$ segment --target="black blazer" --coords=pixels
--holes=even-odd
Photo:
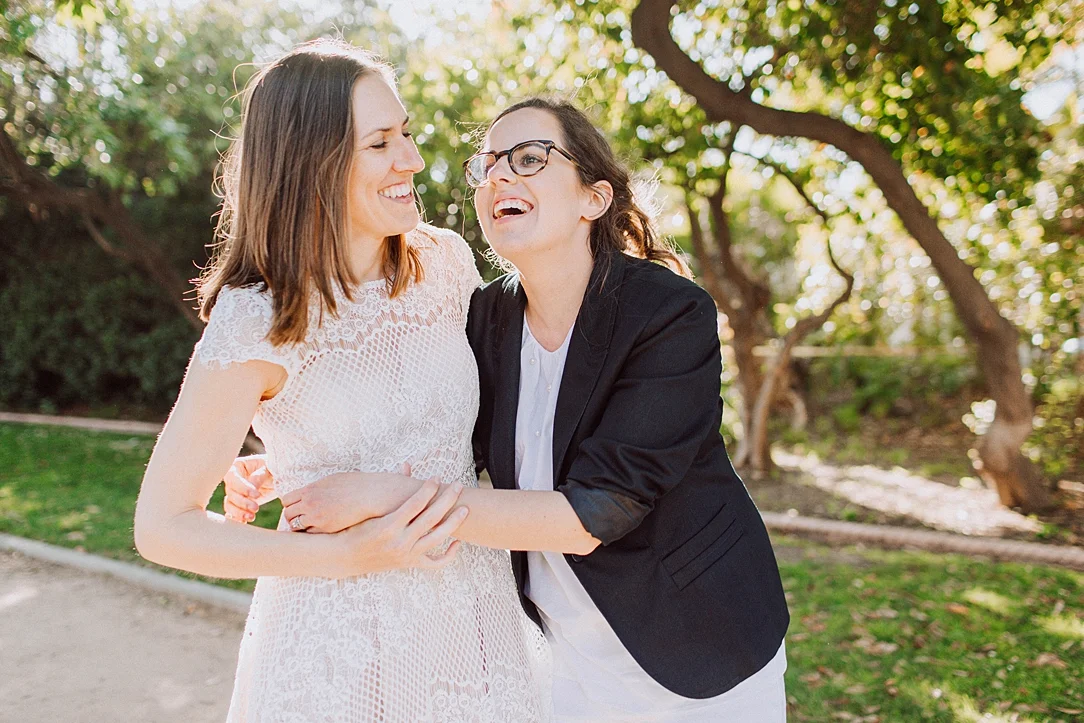
[[[764,666],[778,650],[790,620],[775,558],[762,519],[728,458],[720,433],[722,403],[720,397],[721,360],[715,302],[699,286],[656,264],[611,252],[598,259],[574,328],[558,398],[553,437],[554,488],[565,494],[587,530],[603,543],[588,556],[566,555],[571,568],[626,648],[648,674],[671,691],[689,698],[709,698],[726,692]],[[478,362],[481,393],[474,443],[479,469],[487,467],[495,488],[515,489],[514,439],[518,401],[520,352],[525,295],[513,273],[478,289],[472,298],[467,332]],[[538,623],[539,612],[523,594],[527,576],[526,553],[512,551],[512,562],[524,609]]]

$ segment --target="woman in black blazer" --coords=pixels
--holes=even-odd
[[[635,203],[629,178],[598,130],[572,105],[533,99],[507,109],[490,125],[483,150],[466,163],[479,217],[491,247],[518,270],[478,289],[472,299],[467,333],[478,362],[481,400],[473,444],[479,468],[488,470],[495,490],[465,489],[460,500],[471,512],[455,536],[466,542],[509,549],[525,611],[547,631],[556,659],[555,709],[559,720],[607,720],[775,722],[785,720],[783,639],[789,616],[774,555],[762,519],[730,462],[721,438],[720,359],[716,307],[708,294],[685,277],[688,269],[655,235],[649,218]],[[335,504],[340,524],[309,528],[323,533],[341,529],[344,508],[351,524],[393,507],[418,487],[408,476],[351,474],[334,476],[283,499],[287,518],[321,519],[320,507]],[[535,445],[552,440],[542,455]]]

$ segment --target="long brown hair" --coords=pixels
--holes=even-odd
[[[530,108],[543,110],[555,117],[561,127],[566,147],[575,158],[580,181],[586,187],[604,179],[613,187],[613,199],[606,213],[592,222],[589,241],[591,253],[597,263],[606,259],[606,251],[618,251],[663,264],[680,275],[691,278],[692,274],[684,257],[665,239],[659,236],[651,216],[636,200],[636,188],[627,169],[616,156],[608,141],[581,110],[567,101],[532,96],[507,108],[489,124],[489,129],[500,119],[518,110]]]
[[[273,297],[273,323],[267,338],[274,344],[297,343],[306,337],[313,290],[320,292],[320,319],[325,311],[336,314],[335,285],[351,300],[357,281],[348,264],[347,186],[355,150],[355,123],[352,100],[353,85],[363,76],[377,74],[394,89],[395,79],[391,68],[375,56],[340,41],[318,40],[301,45],[263,68],[250,79],[244,91],[241,133],[224,156],[219,179],[222,206],[216,230],[218,241],[212,261],[197,282],[201,317],[207,320],[222,288],[262,285]],[[395,296],[423,275],[418,251],[409,245],[404,234],[384,239],[383,265],[389,296]]]

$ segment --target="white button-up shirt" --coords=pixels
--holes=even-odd
[[[526,595],[537,605],[554,659],[553,700],[555,721],[685,723],[717,721],[740,723],[783,723],[786,705],[783,678],[786,662],[783,646],[763,669],[719,697],[701,700],[686,698],[670,691],[648,675],[629,653],[583,587],[563,555],[555,552],[528,552],[529,583]],[[569,332],[560,348],[549,353],[532,336],[525,316],[521,348],[520,383],[515,442],[517,487],[529,490],[553,490],[553,427],[559,390],[573,330]]]

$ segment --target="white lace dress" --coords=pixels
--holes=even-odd
[[[526,723],[549,720],[548,650],[541,634],[520,608],[507,552],[463,544],[454,563],[440,570],[405,569],[345,579],[266,577],[258,579],[241,646],[228,721],[311,723],[319,721],[409,723],[433,722]],[[424,227],[410,235],[422,258],[426,279],[390,300],[382,281],[363,285],[351,303],[341,296],[338,317],[326,316],[318,329],[313,322],[305,344],[276,348],[266,341],[272,310],[270,295],[253,288],[223,288],[196,351],[197,360],[212,367],[258,359],[282,365],[289,377],[277,396],[260,404],[252,426],[265,444],[279,495],[343,471],[394,471],[407,461],[418,478],[436,477],[477,487],[470,439],[478,407],[477,367],[464,332],[470,293],[481,283],[468,245],[455,233]]]

